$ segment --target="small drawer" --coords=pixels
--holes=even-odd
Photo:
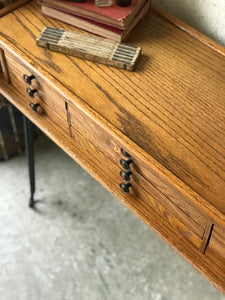
[[[120,163],[121,159],[128,160],[130,155],[120,151],[122,148],[128,151],[125,145],[112,134],[78,108],[74,105],[69,104],[68,108],[72,138],[83,147],[88,150],[91,155],[106,169],[111,171],[111,175],[118,184],[112,188],[117,194],[121,194],[120,183],[125,183],[124,190],[128,195],[122,193],[127,200],[137,201],[141,198],[150,207],[154,209],[163,219],[167,221],[169,227],[175,228],[179,234],[183,236],[197,248],[204,253],[204,246],[208,233],[207,227],[208,219],[200,210],[183,197],[179,196],[173,197],[168,187],[168,195],[161,191],[159,186],[155,185],[155,183],[142,176],[139,170],[139,156],[132,155],[132,162],[129,167],[132,173],[129,178],[128,182],[124,181],[120,176],[120,170],[125,171]],[[132,186],[128,187],[130,183]]]
[[[32,68],[28,63],[24,62],[19,58],[10,53],[5,52],[5,56],[7,63],[8,70],[9,74],[10,84],[18,90],[23,96],[19,100],[23,106],[30,106],[31,113],[39,113],[41,119],[42,115],[48,118],[60,127],[60,128],[69,133],[67,119],[67,115],[66,104],[64,100],[56,90],[53,84],[49,83],[42,75]],[[26,81],[24,77],[24,76],[26,76]]]
[[[215,224],[212,231],[208,246],[207,247],[205,253],[206,257],[208,257],[212,262],[214,264],[224,272],[224,288],[225,286],[225,228],[222,227],[216,224]]]

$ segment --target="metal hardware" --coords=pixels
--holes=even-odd
[[[123,159],[120,160],[120,163],[124,170],[121,170],[120,173],[121,178],[126,182],[124,183],[120,183],[120,187],[123,192],[127,194],[129,194],[129,188],[133,185],[130,182],[130,176],[132,173],[132,171],[130,169],[130,165],[133,161],[131,156],[122,148],[121,147],[121,151],[123,155],[127,158],[127,160]]]
[[[42,114],[43,113],[43,109],[41,107],[39,103],[33,104],[35,103],[30,102],[32,103],[29,104],[33,111],[39,114]]]
[[[130,158],[127,160],[121,159],[120,162],[121,166],[127,171],[131,170],[130,169],[130,166],[129,165],[134,161]]]
[[[30,75],[24,74],[23,77],[24,82],[29,85],[31,85],[32,81],[35,77],[34,75],[28,76]]]
[[[30,190],[30,194],[29,207],[33,208],[35,204],[34,196],[35,190],[35,176],[34,157],[34,143],[33,126],[34,126],[30,120],[24,115],[23,117],[24,121],[24,127],[25,143],[27,156],[28,160],[29,168],[29,172]]]
[[[131,155],[128,153],[122,148],[121,147],[121,152],[125,157],[130,158],[131,158]]]
[[[120,187],[123,192],[127,194],[129,194],[129,188],[132,186],[131,183],[125,183],[127,184],[123,183],[120,183]]]
[[[129,182],[130,178],[130,175],[133,173],[131,171],[127,171],[127,172],[123,170],[121,170],[120,175],[123,180],[127,182]]]
[[[26,88],[28,89],[26,90],[29,96],[29,97],[34,98],[34,95],[37,91],[37,89]]]

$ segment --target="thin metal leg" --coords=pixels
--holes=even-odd
[[[29,207],[33,208],[35,204],[34,196],[35,190],[35,175],[34,156],[34,137],[33,126],[34,126],[30,120],[25,116],[23,116],[24,124],[24,128],[25,144],[28,161],[29,169],[30,192],[31,193],[30,196]]]

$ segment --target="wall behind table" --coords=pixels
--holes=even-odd
[[[172,14],[196,29],[208,36],[222,45],[225,46],[225,0],[152,0],[153,3],[163,8]]]

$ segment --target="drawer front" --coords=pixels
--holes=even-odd
[[[208,246],[207,246],[205,254],[212,262],[214,264],[224,272],[224,286],[225,284],[225,228],[222,227],[216,224],[215,224],[212,231]]]
[[[67,120],[67,116],[66,103],[57,91],[55,90],[54,85],[50,84],[43,76],[36,71],[28,64],[10,53],[5,52],[5,56],[9,75],[10,83],[13,86],[24,96],[17,100],[19,101],[23,101],[23,105],[29,107],[31,103],[36,104],[40,104],[36,112],[40,114],[40,119],[43,116],[48,118],[64,130],[64,131],[69,132]],[[34,77],[31,81],[30,85],[24,81],[23,77],[25,74],[29,76],[33,75]],[[28,88],[32,90],[36,90],[32,98],[29,96],[27,90]],[[30,108],[30,112],[35,113],[31,107]]]
[[[176,229],[178,233],[182,235],[199,249],[203,252],[202,245],[204,243],[207,224],[207,217],[197,208],[183,199],[178,197],[174,199],[169,195],[165,194],[150,180],[148,180],[141,175],[139,171],[139,163],[133,154],[132,158],[133,162],[130,166],[132,173],[130,176],[130,182],[132,186],[130,187],[128,195],[124,194],[125,199],[133,199],[133,201],[137,201],[141,199],[145,201],[147,205],[154,209],[159,215],[161,217],[168,222],[168,226],[171,226]],[[127,160],[126,156],[121,152],[121,148],[126,150],[126,146],[124,145],[102,127],[93,119],[92,119],[77,107],[69,104],[68,108],[72,138],[83,147],[89,151],[91,155],[97,159],[99,164],[103,165],[105,169],[110,170],[117,183],[113,188],[117,194],[121,193],[120,188],[120,183],[125,182],[120,176],[120,172],[123,168],[120,163],[121,158]]]

